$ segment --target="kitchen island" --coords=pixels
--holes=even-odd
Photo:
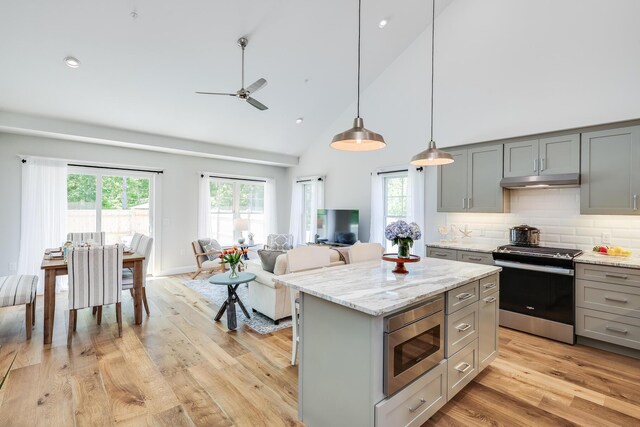
[[[421,425],[497,356],[497,317],[499,301],[499,267],[427,258],[409,266],[410,273],[406,275],[392,274],[393,264],[381,261],[345,265],[276,277],[274,281],[300,292],[300,312],[299,417],[308,426],[381,426]],[[403,342],[394,348],[389,346],[389,319],[432,304],[437,305],[442,304],[438,326],[431,329],[432,336],[441,339],[433,344],[440,348],[442,358],[432,367],[420,373],[399,388],[390,386],[389,374],[399,367],[419,365],[423,356],[410,354],[421,351],[415,344],[427,346],[418,336],[403,349]],[[395,363],[387,364],[395,357]],[[410,328],[420,323],[416,321]]]

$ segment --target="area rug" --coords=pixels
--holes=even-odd
[[[238,296],[251,316],[248,320],[237,303],[236,306],[236,313],[237,321],[243,323],[260,334],[268,334],[286,328],[291,327],[291,318],[282,319],[276,326],[271,319],[258,312],[253,312],[249,299],[248,284],[241,284],[236,291]],[[184,280],[183,284],[199,293],[220,308],[228,296],[226,286],[211,285],[206,278],[202,280]],[[222,316],[225,318],[227,312]]]

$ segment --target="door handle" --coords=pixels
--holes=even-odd
[[[544,171],[545,169],[545,167],[546,159],[544,158],[541,159],[541,164],[540,171]]]
[[[462,201],[462,208],[463,210],[466,209],[466,198],[463,198]]]
[[[628,300],[623,298],[618,298],[607,296],[605,295],[604,299],[610,301],[622,303],[628,303]]]
[[[417,406],[413,408],[409,408],[409,412],[413,413],[417,410],[423,405],[426,403],[426,400],[422,398],[420,398],[420,402]]]
[[[459,332],[463,332],[471,328],[471,325],[469,324],[461,324],[456,327],[456,328]]]
[[[633,209],[634,211],[638,210],[638,196],[639,195],[635,194],[633,196]]]
[[[625,280],[629,277],[625,275],[619,275],[615,274],[605,273],[605,277],[615,278]]]
[[[468,257],[469,260],[476,261],[482,261],[482,258],[478,257]]]
[[[628,334],[628,330],[627,329],[619,328],[611,326],[606,326],[605,329],[611,331],[623,334]]]
[[[486,289],[492,289],[496,287],[497,285],[494,283],[487,283],[489,284],[485,284],[482,286]]]
[[[483,300],[488,303],[492,303],[496,301],[496,298],[494,297],[488,297]]]
[[[471,209],[472,205],[472,198],[468,198],[467,201],[467,209]]]
[[[534,168],[533,170],[536,174],[538,171],[538,159],[534,159],[533,162],[533,166],[534,164],[533,168]]]
[[[462,373],[466,372],[471,366],[471,365],[465,362],[462,363],[456,366],[455,367],[456,370]],[[464,369],[463,367],[464,365]]]
[[[456,294],[456,298],[460,300],[465,300],[472,297],[474,295],[470,293],[462,293],[457,295]]]

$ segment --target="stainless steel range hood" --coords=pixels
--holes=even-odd
[[[509,189],[526,189],[549,188],[557,188],[580,187],[580,173],[571,173],[569,174],[563,174],[539,176],[510,177],[504,178],[500,181],[500,186]]]

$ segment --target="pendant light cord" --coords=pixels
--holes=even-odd
[[[430,140],[433,141],[433,127],[434,119],[433,121],[434,113],[433,115],[434,105],[434,50],[435,42],[434,44],[435,28],[435,0],[432,0],[432,29],[431,52],[431,109],[430,113],[431,125],[431,136]]]
[[[358,0],[358,39],[357,62],[357,117],[360,118],[360,76],[361,70],[360,72],[361,66],[361,0]]]

